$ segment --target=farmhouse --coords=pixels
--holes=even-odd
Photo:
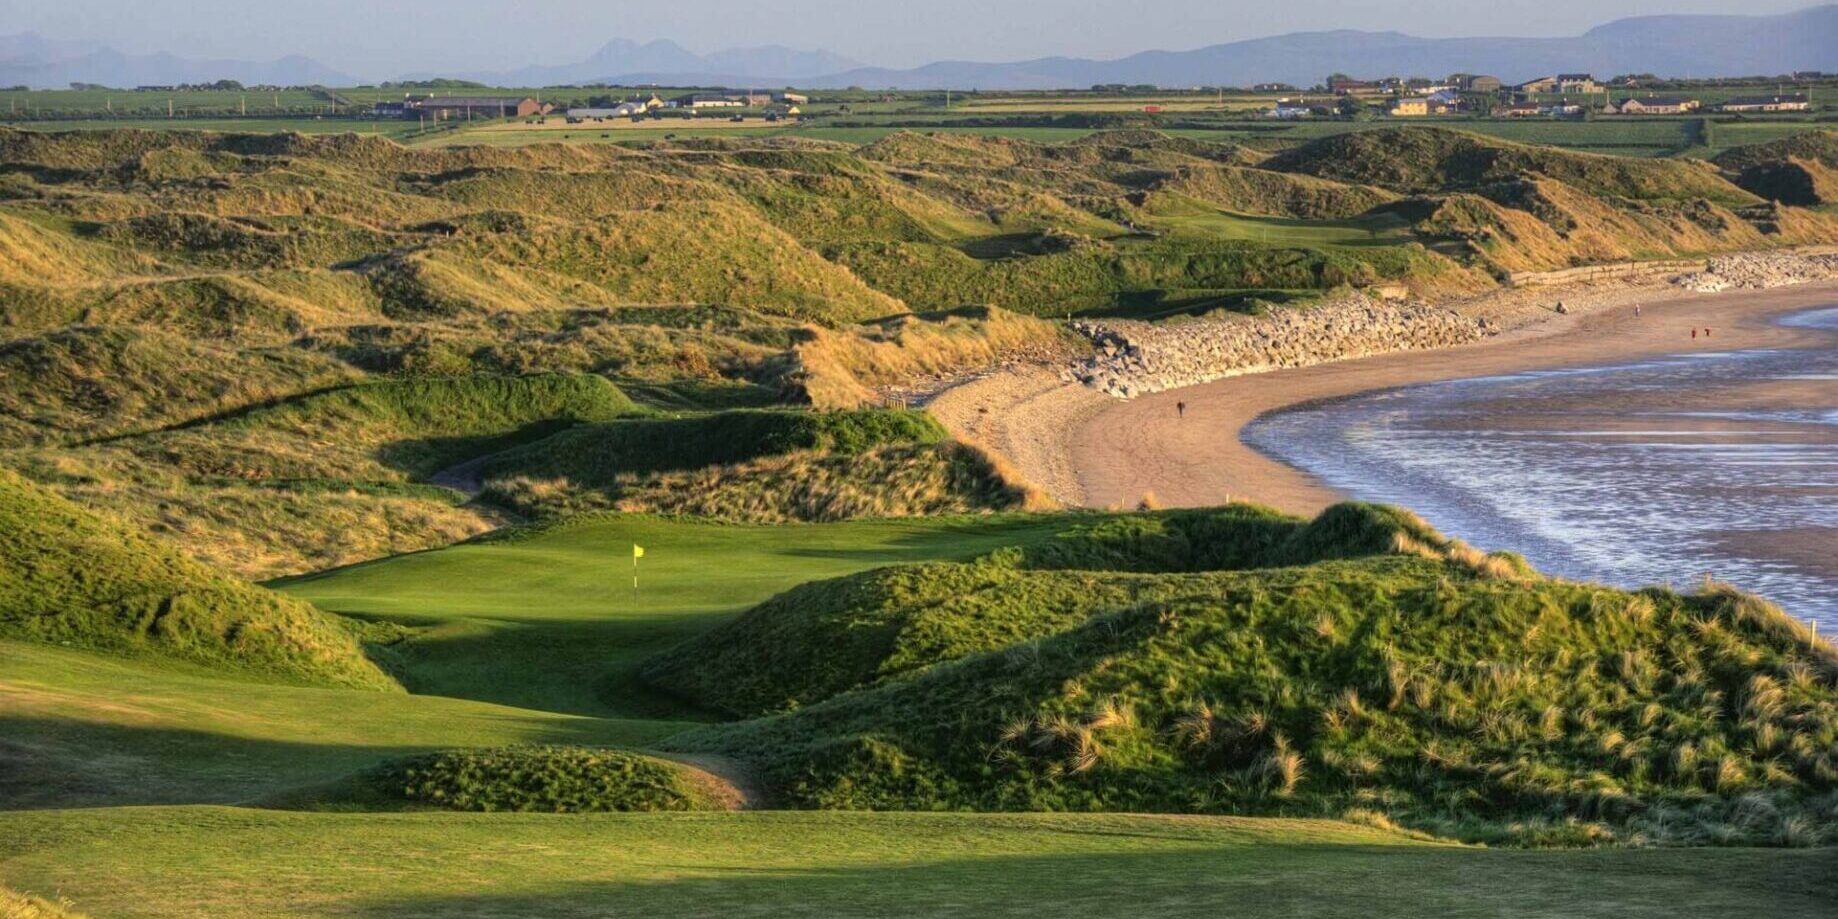
[[[522,117],[549,113],[553,107],[528,97],[452,96],[448,97],[410,97],[407,105],[417,113],[430,119]]]
[[[1739,97],[1729,99],[1717,106],[1721,112],[1755,112],[1806,111],[1811,108],[1809,97],[1805,92],[1779,95]]]
[[[1393,116],[1404,117],[1425,116],[1431,113],[1431,101],[1426,97],[1406,97],[1395,100],[1390,109],[1389,113]]]
[[[1601,87],[1589,73],[1570,73],[1540,78],[1520,84],[1516,87],[1517,91],[1527,94],[1589,94],[1601,91]]]
[[[1533,102],[1521,102],[1498,105],[1493,108],[1491,113],[1494,118],[1515,118],[1534,117],[1544,114],[1544,109],[1540,104]]]
[[[641,102],[624,102],[609,108],[600,107],[572,108],[566,111],[566,118],[571,123],[577,123],[581,121],[627,118],[643,115],[648,111]]]
[[[669,107],[694,109],[707,108],[745,107],[746,103],[741,98],[715,93],[691,93],[672,100],[668,103]]]
[[[1698,100],[1685,97],[1648,95],[1631,97],[1615,102],[1610,102],[1606,108],[1607,112],[1630,115],[1656,115],[1681,114],[1697,110],[1700,105]]]
[[[773,96],[776,101],[788,105],[809,105],[810,99],[808,95],[788,91],[774,93]]]

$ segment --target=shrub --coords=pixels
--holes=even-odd
[[[370,785],[388,798],[462,811],[510,811],[558,813],[713,810],[709,796],[688,777],[684,766],[619,750],[561,746],[522,746],[483,750],[446,751],[407,758],[378,768],[365,777]]]

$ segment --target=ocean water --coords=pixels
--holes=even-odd
[[[1454,380],[1378,392],[1273,413],[1255,421],[1244,431],[1248,443],[1359,498],[1408,506],[1444,531],[1485,549],[1514,549],[1547,573],[1625,586],[1663,584],[1687,588],[1708,574],[1764,596],[1838,634],[1838,345],[1802,350],[1702,351],[1611,365]],[[1795,313],[1782,324],[1838,330],[1838,307]]]

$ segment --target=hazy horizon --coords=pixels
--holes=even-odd
[[[1146,50],[1181,50],[1290,32],[1347,29],[1395,31],[1431,38],[1484,36],[1567,37],[1619,18],[1669,14],[1768,15],[1821,5],[1800,0],[1667,0],[1663,2],[1554,0],[1536,8],[1500,10],[1447,0],[1419,0],[1406,6],[1361,0],[1352,3],[1303,0],[1279,5],[1193,0],[1157,0],[1142,14],[1118,18],[1115,4],[1081,0],[1015,0],[999,5],[953,0],[872,10],[844,0],[687,0],[669,5],[583,0],[533,0],[513,9],[474,0],[325,0],[311,5],[268,0],[102,0],[0,0],[0,33],[36,32],[52,40],[96,42],[130,54],[168,52],[190,58],[269,60],[297,53],[367,81],[416,72],[475,72],[578,62],[612,39],[671,40],[696,53],[763,45],[825,50],[876,66],[903,68],[940,60],[1009,61],[1050,56],[1115,58]]]

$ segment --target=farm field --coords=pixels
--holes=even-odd
[[[1055,143],[1088,136],[1106,128],[1026,123],[1029,118],[1056,119],[1086,115],[1122,116],[1160,125],[1171,136],[1273,149],[1340,134],[1408,124],[1456,129],[1512,141],[1614,155],[1646,157],[1677,155],[1708,156],[1727,149],[1829,128],[1838,123],[1815,116],[1786,118],[1610,117],[1585,122],[1542,119],[1434,118],[1399,120],[1278,122],[1256,116],[1261,100],[1229,97],[1223,110],[1216,101],[1126,101],[989,99],[944,106],[922,102],[852,103],[847,113],[834,104],[813,103],[798,122],[774,123],[754,115],[739,124],[716,118],[572,125],[552,123],[539,126],[516,120],[444,124],[431,130],[414,123],[300,114],[298,105],[286,115],[231,116],[203,101],[172,119],[150,111],[105,116],[90,108],[86,90],[74,111],[88,117],[14,121],[18,128],[55,131],[125,128],[243,132],[359,133],[385,135],[409,144],[515,146],[553,142],[594,143],[643,143],[678,138],[723,137],[739,131],[763,137],[800,137],[863,145],[902,130],[1010,138]],[[342,97],[364,103],[398,96],[400,91],[340,91]],[[1143,115],[1142,104],[1163,105],[1163,115]],[[492,91],[542,96],[538,90]]]

